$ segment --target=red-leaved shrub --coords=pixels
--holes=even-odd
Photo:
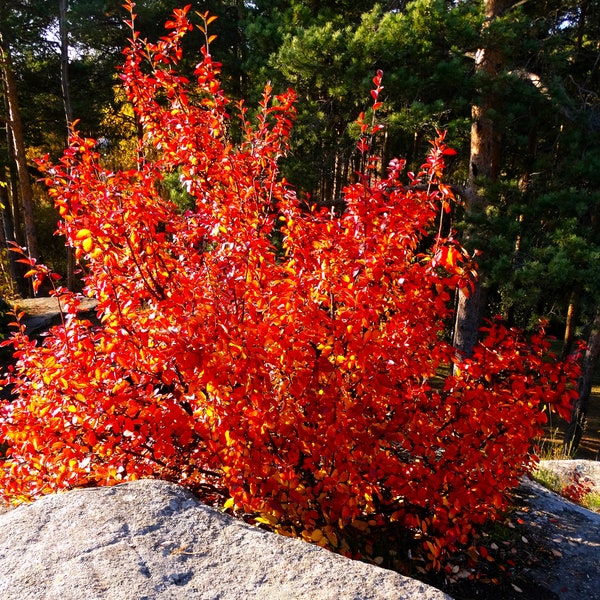
[[[232,107],[219,86],[219,67],[205,47],[192,84],[177,72],[182,37],[191,27],[185,8],[175,12],[167,35],[155,44],[140,40],[134,28],[121,78],[143,131],[136,168],[115,171],[103,165],[94,141],[74,133],[60,163],[39,162],[62,220],[59,227],[84,270],[85,294],[98,299],[99,326],[77,317],[77,297],[60,288],[55,291],[64,309],[64,324],[53,328],[42,345],[29,339],[22,326],[13,338],[17,362],[8,379],[16,396],[1,407],[0,435],[8,446],[0,477],[2,496],[16,502],[81,485],[108,485],[143,477],[163,478],[187,486],[206,500],[284,533],[308,539],[347,554],[373,554],[372,537],[378,527],[404,531],[436,568],[447,549],[465,542],[473,527],[507,507],[507,494],[531,463],[531,439],[540,433],[546,403],[567,414],[576,365],[551,361],[542,335],[527,340],[493,322],[471,358],[460,362],[442,333],[452,315],[453,296],[458,286],[469,286],[473,268],[460,244],[439,223],[455,199],[442,179],[445,156],[453,153],[439,135],[420,171],[401,180],[404,162],[394,159],[380,178],[369,144],[380,128],[361,117],[358,149],[367,167],[344,192],[345,210],[340,214],[303,203],[278,174],[277,161],[286,152],[294,114],[294,92],[274,96],[267,86],[256,119],[250,120],[243,105]],[[163,197],[162,178],[175,172],[195,204],[184,212]],[[240,114],[243,138],[237,143],[231,140],[229,110]],[[375,77],[373,112],[380,108],[381,75]],[[37,278],[45,269],[31,262],[31,275]],[[456,360],[455,375],[440,376]]]

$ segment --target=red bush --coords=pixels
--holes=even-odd
[[[569,480],[563,487],[561,494],[562,495],[573,502],[581,505],[585,497],[593,491],[594,483],[589,477],[584,477],[580,471],[575,468],[569,475]]]
[[[77,298],[62,288],[57,290],[66,318],[39,346],[21,328],[13,338],[18,362],[10,378],[16,397],[1,408],[0,433],[9,446],[0,479],[3,496],[15,502],[82,485],[106,485],[142,477],[158,477],[186,485],[207,501],[253,517],[280,532],[309,539],[349,554],[355,534],[394,524],[420,543],[436,568],[446,549],[466,540],[473,527],[507,506],[507,493],[530,464],[530,443],[544,421],[543,404],[548,403],[565,413],[573,394],[570,384],[576,367],[547,361],[547,346],[540,335],[529,342],[493,323],[472,358],[459,364],[456,376],[437,377],[456,357],[441,333],[451,316],[455,288],[468,285],[472,267],[457,240],[440,235],[439,221],[454,199],[441,179],[448,148],[440,134],[420,172],[401,182],[402,160],[392,160],[384,177],[376,177],[377,160],[367,153],[379,127],[361,122],[360,150],[367,168],[345,192],[343,215],[304,205],[277,172],[277,160],[285,153],[294,114],[292,91],[275,97],[267,87],[254,125],[240,104],[243,139],[236,145],[229,136],[229,103],[219,86],[218,67],[205,47],[192,84],[176,73],[182,35],[191,28],[184,9],[175,13],[168,35],[155,44],[143,42],[134,31],[121,77],[143,129],[136,169],[115,172],[103,166],[94,142],[75,133],[59,164],[40,163],[62,219],[60,229],[82,265],[87,296],[98,298],[99,327],[76,317]],[[161,195],[162,178],[176,172],[196,205],[184,213]],[[377,73],[373,95],[378,110],[381,74]],[[31,274],[37,277],[44,269],[32,264]],[[368,537],[360,552],[371,554]]]

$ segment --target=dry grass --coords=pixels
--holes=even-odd
[[[593,387],[588,407],[587,421],[580,447],[572,458],[590,460],[600,460],[600,380]],[[568,458],[563,451],[563,444],[564,436],[567,426],[567,422],[555,415],[550,415],[543,438],[539,440],[541,458],[554,460]]]

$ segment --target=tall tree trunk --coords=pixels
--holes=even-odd
[[[17,171],[20,201],[22,209],[26,243],[29,256],[33,258],[39,259],[39,254],[35,223],[33,193],[27,164],[26,151],[23,133],[16,82],[12,68],[9,49],[5,44],[0,31],[0,70],[3,80],[8,109],[8,123]]]
[[[18,255],[10,250],[7,243],[16,241],[14,233],[14,225],[11,207],[11,202],[9,190],[9,184],[6,180],[4,173],[0,173],[0,209],[2,222],[1,227],[2,244],[7,248],[8,273],[12,281],[12,291],[16,293],[23,298],[29,296],[29,282],[24,277],[25,270],[22,264],[17,262]]]
[[[70,90],[69,67],[69,42],[67,16],[68,4],[68,0],[59,0],[59,26],[60,38],[61,60],[61,84],[66,123],[68,131],[70,131],[74,119],[71,101]],[[67,288],[74,291],[75,285],[75,268],[76,264],[74,250],[71,246],[67,246]]]
[[[69,79],[69,30],[67,20],[68,0],[59,0],[58,9],[58,25],[60,36],[60,81],[63,98],[63,103],[65,110],[65,119],[67,123],[67,128],[70,128],[73,121],[73,110],[71,107],[71,95]]]
[[[498,98],[493,89],[493,81],[503,70],[503,58],[501,48],[489,42],[477,51],[475,67],[476,73],[485,82],[487,89],[482,90],[480,101],[472,106],[472,118],[469,175],[465,197],[466,215],[468,219],[486,208],[486,202],[480,192],[485,185],[496,180],[499,171],[501,131],[493,119],[494,112],[498,110]],[[469,358],[472,354],[473,347],[477,341],[487,299],[487,291],[481,280],[481,272],[480,279],[476,281],[471,292],[460,291],[457,304],[453,343],[459,355]],[[493,20],[501,16],[512,4],[514,0],[485,0],[486,21],[482,33],[485,38],[485,31]]]
[[[14,242],[21,246],[25,246],[24,230],[21,207],[19,201],[19,190],[14,148],[11,129],[8,124],[9,109],[5,83],[0,69],[0,89],[3,101],[3,116],[6,123],[5,131],[6,155],[8,160],[6,169],[0,175],[0,185],[2,189],[2,209],[1,207],[3,236],[8,249],[9,272],[14,282],[13,290],[22,298],[26,298],[32,295],[33,289],[30,280],[24,277],[26,270],[24,265],[17,262],[19,256],[8,248],[8,242]]]
[[[61,61],[61,85],[67,129],[71,127],[73,120],[73,113],[71,104],[69,72],[69,42],[67,18],[68,0],[59,0],[59,27],[60,39]]]
[[[477,280],[469,291],[459,290],[457,303],[453,344],[461,357],[471,357],[473,349],[478,340],[480,326],[483,319],[485,307],[487,300],[487,290],[482,284],[480,280]]]
[[[600,353],[600,306],[597,307],[595,316],[588,339],[587,348],[583,359],[581,376],[578,385],[578,397],[573,406],[569,425],[565,434],[563,449],[566,455],[574,456],[578,449],[585,429],[588,406],[592,388],[593,378],[599,361]]]
[[[18,274],[15,268],[16,262],[14,261],[13,254],[8,249],[5,222],[5,215],[7,214],[9,205],[8,186],[3,179],[3,173],[0,171],[0,210],[2,214],[2,226],[0,229],[0,242],[3,247],[7,249],[7,258],[8,270],[10,281],[6,282],[12,295],[16,292],[18,278]],[[4,261],[3,261],[2,271],[4,275]]]

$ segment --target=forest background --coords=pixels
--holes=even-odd
[[[281,165],[282,173],[299,192],[334,210],[342,210],[342,191],[362,166],[355,148],[360,132],[354,121],[368,103],[374,72],[384,70],[383,118],[386,128],[378,149],[383,170],[393,156],[404,156],[410,169],[416,171],[438,129],[447,131],[447,141],[456,151],[446,175],[462,204],[450,216],[446,227],[458,229],[468,250],[477,251],[481,277],[473,295],[456,298],[457,320],[448,330],[458,348],[468,354],[484,317],[500,313],[510,326],[534,329],[541,317],[549,320],[549,331],[562,341],[562,355],[572,352],[576,338],[588,340],[578,403],[567,441],[568,450],[577,449],[600,348],[600,181],[600,3],[596,0],[395,0],[376,2],[369,0],[214,0],[192,3],[192,10],[214,13],[212,55],[223,64],[223,84],[228,96],[256,107],[267,80],[277,92],[292,87],[298,95],[298,112],[290,153]],[[71,289],[78,285],[73,261],[62,239],[54,235],[58,218],[33,161],[48,152],[55,160],[66,145],[69,124],[77,118],[81,134],[95,138],[107,164],[123,169],[135,162],[139,129],[117,78],[128,31],[123,21],[127,15],[118,0],[0,0],[0,59],[3,133],[0,137],[0,200],[2,207],[0,291],[4,297],[28,297],[33,293],[15,254],[4,250],[14,241],[63,276]],[[152,40],[163,35],[163,23],[182,0],[140,0],[137,24],[142,36]],[[185,208],[190,199],[175,176],[164,181],[164,194]],[[200,31],[187,37],[185,58],[192,73],[202,40]]]

